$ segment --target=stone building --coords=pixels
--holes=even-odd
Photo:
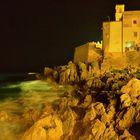
[[[129,65],[140,66],[140,15],[140,10],[138,11],[125,11],[125,5],[121,4],[122,5],[116,5],[115,9],[116,9],[115,17],[115,21],[111,21],[103,22],[103,36],[102,47],[97,49],[97,44],[93,42],[85,44],[81,46],[75,48],[74,57],[74,62],[78,62],[79,61],[88,63],[89,62],[102,62],[102,63],[101,67],[104,69],[108,69],[109,67],[116,68],[123,68]]]
[[[109,52],[112,53],[123,53],[129,51],[135,51],[133,50],[139,51],[140,49],[140,15],[140,11],[125,11],[125,5],[116,5],[115,21],[113,21],[103,22],[103,51],[105,54]]]
[[[75,48],[74,57],[74,62],[79,62],[79,61],[87,63],[89,62],[98,61],[100,60],[102,56],[102,52],[101,47],[102,45],[98,42],[99,43],[93,42],[89,42],[85,44],[77,47]]]

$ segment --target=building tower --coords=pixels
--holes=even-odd
[[[119,4],[121,5],[116,5],[115,8],[116,11],[115,16],[115,21],[122,21],[123,14],[125,10],[125,5],[123,4]]]

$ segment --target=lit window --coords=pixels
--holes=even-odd
[[[132,48],[132,43],[130,42],[125,43],[127,44],[126,47],[128,48]]]
[[[134,37],[137,37],[137,32],[134,32]]]
[[[134,46],[134,42],[132,41],[128,41],[130,42],[126,42],[126,47],[129,48],[133,48]]]

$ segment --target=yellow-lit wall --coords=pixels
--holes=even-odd
[[[115,21],[121,21],[122,19],[123,14],[125,10],[125,5],[123,4],[118,4],[120,5],[116,5],[115,8],[116,11],[115,16]]]
[[[89,45],[88,48],[88,62],[98,61],[101,57],[102,53],[101,55],[101,50],[96,48],[94,47],[96,46]]]
[[[88,44],[85,44],[81,46],[75,48],[74,57],[74,62],[79,62],[79,61],[83,62],[87,62],[88,56],[88,45],[90,44],[86,43]]]
[[[126,11],[128,12],[124,12],[123,17],[123,52],[125,52],[125,48],[127,47],[127,42],[134,42],[135,46],[136,45],[140,43],[140,11]],[[137,36],[134,35],[134,32],[137,32]],[[134,25],[134,21],[135,19],[137,23],[135,24]]]
[[[101,59],[102,53],[101,49],[97,48],[99,49],[96,48],[96,44],[92,43],[89,43],[85,44],[81,46],[75,48],[74,57],[74,62],[80,62],[78,61],[84,62],[88,63],[87,62],[99,61],[97,60]]]
[[[104,53],[113,52],[122,52],[122,22],[120,21],[115,21],[113,22],[104,22],[103,25],[103,49]]]
[[[110,39],[110,22],[103,22],[103,47],[102,45],[103,51],[104,53],[108,52]]]

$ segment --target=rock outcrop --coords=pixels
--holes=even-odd
[[[22,140],[39,140],[37,139],[46,140],[84,140],[113,140],[134,140],[138,139],[138,134],[133,133],[132,129],[136,124],[140,123],[140,80],[138,80],[139,76],[138,72],[134,71],[133,72],[129,69],[125,69],[121,71],[117,70],[118,71],[113,70],[109,72],[95,74],[93,68],[91,64],[87,66],[86,64],[82,63],[75,64],[71,62],[66,66],[55,68],[57,75],[55,78],[53,76],[54,71],[47,69],[51,72],[46,72],[45,75],[46,76],[51,73],[51,78],[57,79],[58,84],[69,84],[73,86],[73,90],[67,90],[61,100],[58,106],[53,106],[47,103],[41,111],[39,115],[34,120],[32,125],[25,133]],[[34,113],[36,117],[36,113]]]
[[[60,140],[60,139],[63,134],[62,123],[60,119],[55,115],[50,115],[46,116],[46,117],[39,120],[28,130],[25,133],[22,139],[23,140]]]

